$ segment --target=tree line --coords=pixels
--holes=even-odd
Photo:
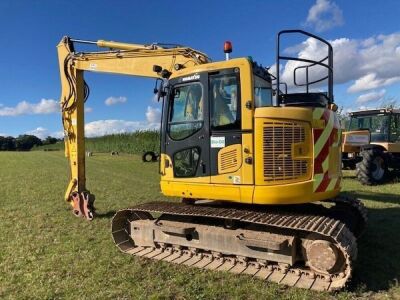
[[[28,135],[24,134],[19,136],[15,138],[11,136],[5,137],[0,135],[0,151],[29,151],[35,146],[47,145],[54,144],[59,140],[53,137],[48,136],[47,138],[43,140],[33,135]]]

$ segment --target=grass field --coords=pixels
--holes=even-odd
[[[139,131],[128,133],[114,134],[97,137],[85,138],[85,147],[86,151],[92,152],[109,153],[115,151],[122,153],[136,154],[140,155],[147,151],[151,151],[158,152],[160,147],[159,144],[159,132],[154,130],[149,130],[145,131]],[[60,141],[55,144],[45,145],[35,147],[31,150],[64,150],[64,142]]]
[[[363,199],[369,210],[370,221],[366,231],[359,241],[359,256],[355,266],[354,277],[348,289],[335,294],[320,293],[290,288],[260,281],[247,276],[235,276],[229,273],[206,271],[122,255],[113,244],[110,233],[110,220],[116,210],[145,201],[166,199],[160,194],[158,182],[157,163],[142,163],[139,156],[122,156],[96,155],[87,159],[87,185],[96,196],[97,217],[92,223],[74,217],[62,199],[67,182],[67,162],[61,152],[36,152],[0,152],[0,298],[13,299],[25,299],[29,298],[46,299],[63,298],[86,299],[122,298],[127,299],[346,299],[354,298],[400,299],[400,288],[397,281],[400,277],[400,182],[377,187],[362,187],[352,176],[351,172],[345,172],[344,188],[345,192]]]

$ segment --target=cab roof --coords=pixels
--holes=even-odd
[[[382,108],[380,109],[364,110],[352,112],[349,113],[350,116],[359,116],[368,115],[387,114],[400,114],[400,109],[386,108]]]

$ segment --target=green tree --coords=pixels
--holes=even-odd
[[[49,136],[44,140],[43,141],[43,145],[48,145],[55,144],[58,140],[59,139]]]
[[[341,126],[342,129],[346,129],[348,128],[349,120],[350,120],[349,115],[347,112],[346,114],[342,105],[341,107],[339,107],[337,111],[337,115],[339,119]]]
[[[42,145],[42,141],[37,137],[33,135],[21,135],[16,138],[16,150],[21,151],[29,151],[32,147],[36,145],[38,146]]]
[[[16,148],[16,143],[15,138],[10,136],[6,137],[0,136],[0,151],[14,151]]]

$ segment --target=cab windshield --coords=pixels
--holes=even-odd
[[[186,138],[193,134],[202,128],[203,124],[203,88],[201,84],[195,81],[194,83],[182,84],[174,86],[171,93],[170,102],[171,101],[168,126],[168,130],[171,138],[175,140],[181,140]]]
[[[388,141],[389,133],[389,116],[384,114],[377,114],[379,115],[374,115],[352,116],[349,125],[349,131],[356,130],[369,130],[371,134],[371,141],[374,142],[384,141]]]

